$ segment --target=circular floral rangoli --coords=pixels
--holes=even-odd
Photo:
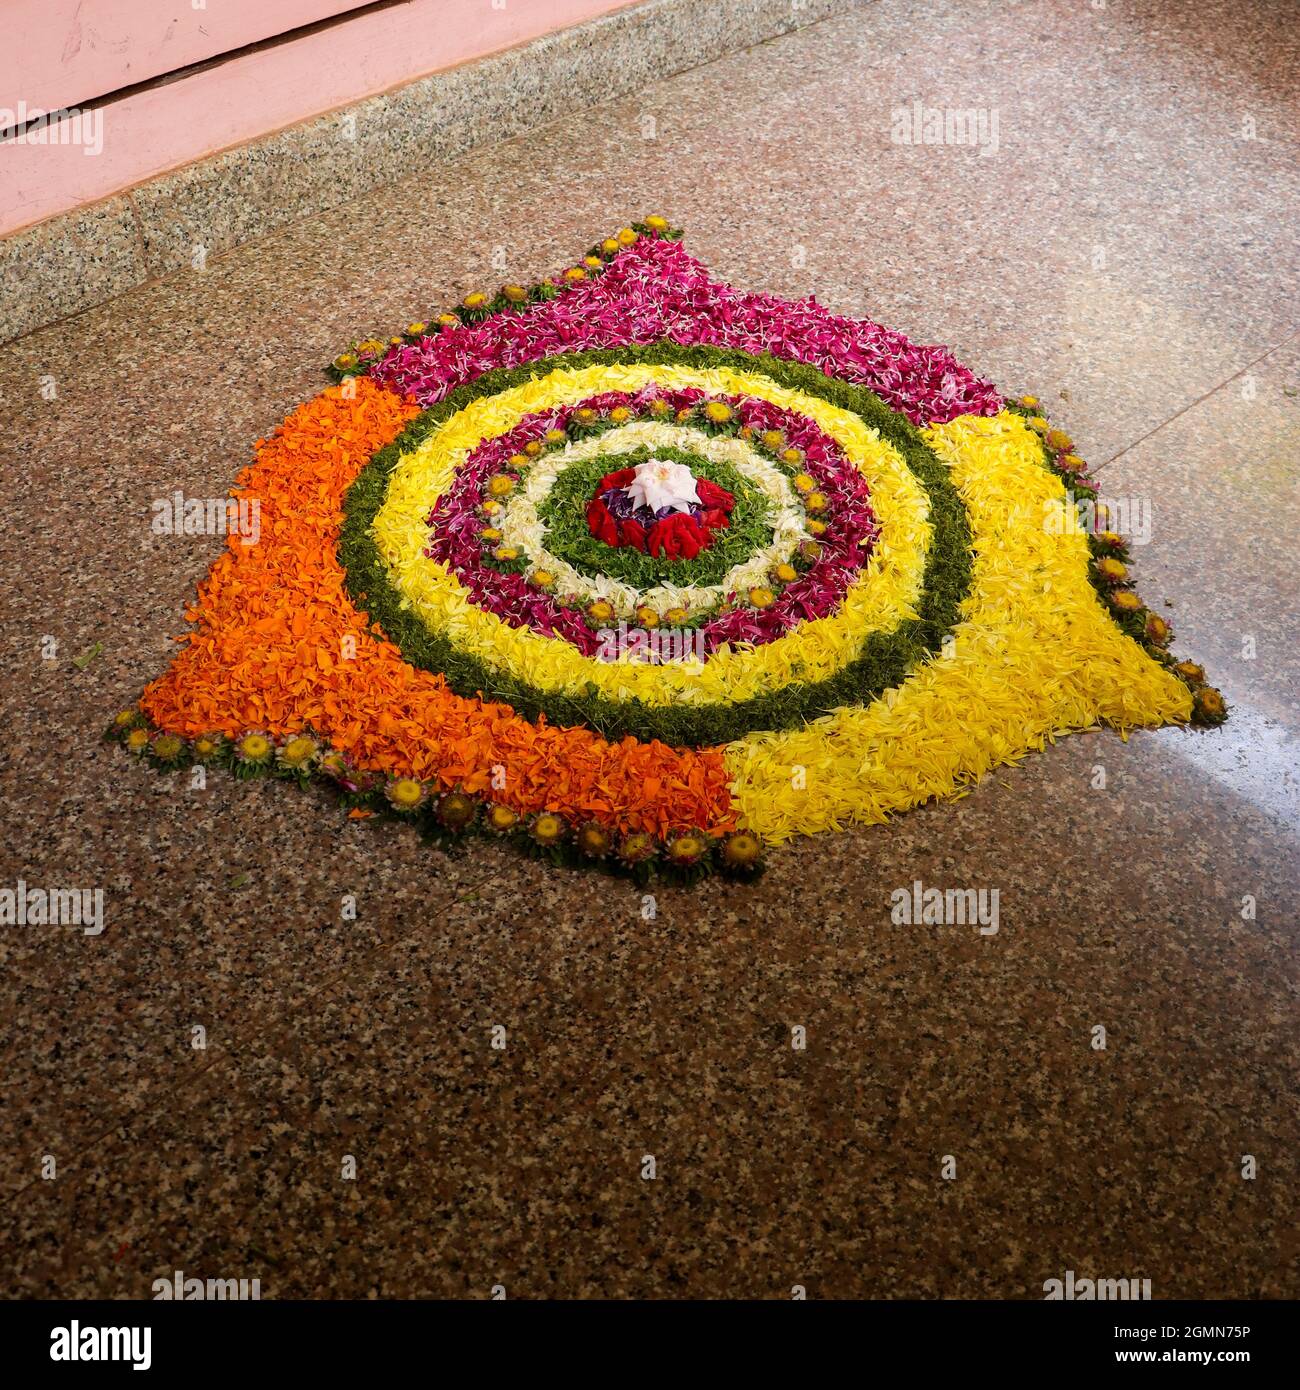
[[[169,670],[112,723],[110,736],[163,769],[202,763],[334,784],[354,817],[389,813],[443,840],[479,833],[500,835],[554,859],[692,879],[714,867],[744,877],[760,871],[764,844],[886,817],[960,788],[1067,730],[1220,721],[1226,709],[1199,667],[1168,654],[1169,628],[1133,591],[1124,537],[1108,531],[1087,467],[1029,397],[1009,402],[937,347],[918,347],[883,327],[715,283],[660,217],[620,231],[554,280],[468,296],[457,309],[387,340],[359,342],[330,365],[331,387],[291,414],[236,482],[237,496],[259,503],[260,540],[235,537],[200,588],[186,645]],[[1083,503],[1101,525],[1071,525]]]

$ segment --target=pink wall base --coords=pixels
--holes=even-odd
[[[26,35],[0,63],[0,128],[24,114],[91,100],[91,110],[30,134],[27,142],[0,142],[0,236],[100,199],[198,159],[422,77],[635,4],[639,0],[421,0],[362,13],[313,33],[240,56],[173,82],[152,86],[94,109],[93,97],[288,28],[353,8],[346,0],[289,0],[269,6],[262,0],[207,0],[202,10],[182,1],[166,7],[142,0],[15,0],[17,13],[6,20],[11,34]]]

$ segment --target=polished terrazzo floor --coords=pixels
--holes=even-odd
[[[1300,592],[1297,30],[1267,3],[950,4],[884,0],[475,155],[0,349],[3,645],[0,879],[103,887],[107,930],[5,927],[0,933],[0,1234],[6,1295],[146,1297],[160,1275],[260,1278],[264,1297],[469,1296],[746,1297],[1038,1297],[1053,1276],[1146,1277],[1156,1298],[1296,1296],[1297,850],[1300,846],[1296,616]],[[632,214],[662,210],[723,279],[874,316],[922,341],[943,341],[1006,389],[1037,391],[1116,495],[1154,500],[1153,539],[1136,556],[1144,595],[1168,600],[1180,651],[1203,661],[1236,710],[1221,732],[1077,736],[990,778],[961,802],[779,851],[760,885],[660,892],[651,922],[633,888],[545,869],[493,847],[450,861],[395,828],[348,822],[316,795],[216,778],[200,797],[100,746],[99,729],[166,661],[183,606],[221,542],[149,535],[151,498],[222,495],[256,439],[318,387],[318,366],[358,331],[388,330],[477,286],[544,274]],[[889,893],[912,882],[1000,889],[1000,932],[892,925]],[[999,151],[891,145],[891,110],[914,102],[998,111]]]

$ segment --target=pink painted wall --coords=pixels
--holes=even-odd
[[[199,0],[133,0],[4,0],[5,48],[0,57],[0,104],[12,107],[10,92],[26,100],[29,106],[54,109],[79,103],[325,18],[363,6],[368,0]]]
[[[49,128],[46,144],[0,143],[0,235],[94,201],[193,161],[379,92],[630,5],[639,0],[412,0],[354,16],[339,24],[108,103],[82,120]],[[187,0],[7,0],[4,27],[18,38],[0,57],[0,126],[8,125],[23,102],[28,112],[70,106],[356,6],[341,0],[207,0],[199,11]]]

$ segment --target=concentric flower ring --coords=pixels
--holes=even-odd
[[[966,517],[945,470],[914,428],[865,391],[832,381],[810,367],[706,348],[684,351],[670,345],[624,353],[582,353],[535,364],[522,384],[490,373],[427,411],[361,475],[349,496],[341,546],[353,593],[414,665],[441,672],[458,693],[487,693],[517,709],[562,723],[585,722],[610,736],[650,738],[677,745],[717,744],[755,729],[783,728],[880,693],[937,648],[957,617],[967,565]],[[876,545],[836,613],[812,620],[760,647],[724,647],[702,666],[650,664],[634,660],[606,662],[534,632],[516,628],[477,607],[455,577],[426,555],[426,516],[453,479],[457,463],[491,432],[506,433],[524,414],[587,398],[597,381],[612,390],[683,387],[746,394],[807,415],[836,440],[867,481],[880,530]]]

